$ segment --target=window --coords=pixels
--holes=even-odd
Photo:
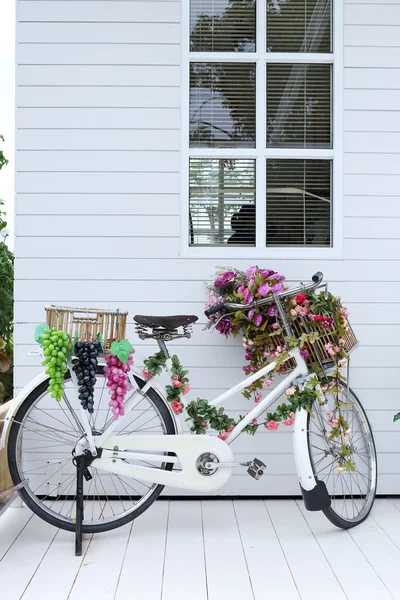
[[[333,102],[337,56],[333,52],[332,17],[332,0],[188,0],[188,19],[183,84],[186,90],[187,109],[183,110],[183,142],[187,149],[186,160],[188,176],[184,178],[186,247],[245,247],[287,249],[331,249],[335,240],[333,226],[337,193],[333,183],[333,174],[337,169],[335,162],[337,121]]]

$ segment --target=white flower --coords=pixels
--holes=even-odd
[[[6,238],[10,233],[10,231],[6,228],[5,228],[0,231],[0,235],[3,239],[4,241]]]
[[[288,397],[289,397],[295,394],[296,392],[296,388],[293,386],[289,388],[285,391],[285,396]]]

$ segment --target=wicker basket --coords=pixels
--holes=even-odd
[[[97,335],[100,333],[102,337],[104,351],[108,354],[112,341],[120,341],[126,337],[127,311],[124,312],[100,309],[81,308],[54,306],[45,306],[46,314],[46,321],[49,327],[55,326],[58,330],[62,330],[70,335],[73,340],[77,335],[80,341],[88,341],[96,339]]]
[[[299,337],[304,333],[308,333],[312,331],[317,331],[320,336],[316,342],[307,346],[308,355],[305,360],[309,366],[319,361],[323,364],[332,363],[332,358],[324,347],[328,343],[336,344],[336,328],[335,324],[326,329],[321,328],[318,323],[310,320],[305,321],[302,317],[299,317],[291,323],[295,337]],[[358,341],[350,324],[348,330],[344,336],[345,343],[343,348],[348,355],[358,346]],[[285,338],[281,335],[271,337],[271,348],[275,349],[279,346],[285,346]],[[295,367],[295,360],[290,360],[285,363],[286,369],[282,367],[282,371],[287,371]],[[335,308],[340,309],[342,306],[338,298],[335,304]],[[273,328],[270,333],[273,333]]]

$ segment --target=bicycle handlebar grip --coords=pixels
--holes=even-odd
[[[223,303],[219,303],[221,304],[218,304],[205,310],[205,315],[208,317],[216,313],[221,312],[224,308],[225,304]]]
[[[318,283],[323,280],[323,273],[319,271],[312,276],[312,280],[314,283]]]

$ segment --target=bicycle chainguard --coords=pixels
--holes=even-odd
[[[254,458],[246,472],[252,477],[257,480],[259,480],[262,475],[263,475],[266,468],[266,465],[260,460],[256,458]]]

